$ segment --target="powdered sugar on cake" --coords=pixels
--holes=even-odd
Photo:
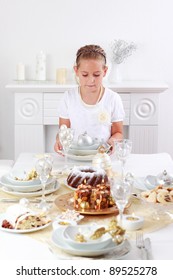
[[[5,218],[2,222],[2,225],[0,225],[4,228],[11,229],[16,229],[23,230],[35,228],[43,226],[50,222],[50,219],[45,216],[45,214],[34,212],[36,211],[33,211],[27,207],[24,206],[19,203],[19,204],[8,207],[6,212],[5,214]]]
[[[108,178],[106,172],[101,168],[96,168],[88,166],[75,166],[70,173],[67,178],[67,181],[68,185],[74,188],[77,188],[78,186],[79,185],[85,183],[92,186],[95,186],[104,182],[104,183],[108,182]]]

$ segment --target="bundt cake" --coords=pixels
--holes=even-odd
[[[114,203],[111,196],[110,190],[110,186],[106,184],[100,184],[95,187],[92,187],[89,185],[82,184],[78,186],[74,193],[74,208],[78,210],[81,209],[94,209],[96,210],[105,209],[114,205]]]
[[[67,178],[67,184],[72,187],[75,188],[76,188],[80,185],[85,183],[86,184],[91,186],[94,187],[99,184],[108,182],[108,177],[106,173],[103,169],[86,166],[78,166],[74,167],[70,173]]]

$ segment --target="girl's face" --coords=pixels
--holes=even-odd
[[[81,58],[79,67],[75,66],[74,69],[75,72],[78,78],[79,78],[80,86],[86,89],[86,90],[93,91],[93,92],[99,90],[102,84],[102,80],[104,76],[105,76],[107,71],[107,67],[105,66],[104,65],[102,60],[94,59],[82,59]]]

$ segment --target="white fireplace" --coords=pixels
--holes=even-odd
[[[55,140],[55,136],[58,130],[58,121],[57,110],[61,97],[65,91],[78,85],[58,85],[53,82],[19,82],[5,86],[14,92],[14,97],[15,115],[14,119],[15,137],[15,158],[22,152],[32,152],[37,153],[52,152]],[[163,82],[141,81],[128,81],[115,84],[110,84],[106,86],[119,93],[122,99],[126,115],[124,123],[124,135],[133,141],[133,153],[153,153],[157,152],[158,146],[158,135],[159,99],[159,94],[164,92],[169,87]]]

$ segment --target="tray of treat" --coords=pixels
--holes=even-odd
[[[79,213],[86,215],[104,215],[113,214],[118,215],[119,212],[117,207],[115,204],[110,206],[106,208],[100,209],[92,209],[87,207],[85,202],[83,203],[83,207],[75,208],[75,196],[74,192],[70,192],[65,194],[64,194],[57,197],[54,202],[57,208],[58,208],[62,211],[64,211],[68,209],[70,210],[74,210]],[[129,207],[131,203],[129,200],[129,202],[125,208],[125,212]]]

